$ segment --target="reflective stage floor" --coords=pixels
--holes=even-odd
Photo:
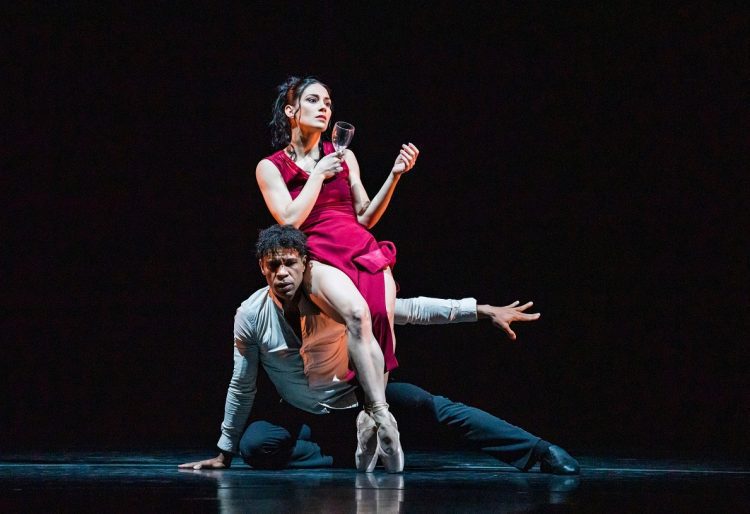
[[[750,467],[743,463],[715,460],[707,461],[626,459],[576,455],[583,469],[579,477],[563,477],[541,474],[535,469],[525,474],[483,455],[463,452],[408,452],[406,471],[401,475],[389,475],[381,471],[366,475],[350,470],[312,470],[254,471],[239,461],[230,471],[178,471],[177,464],[209,457],[205,452],[180,451],[156,453],[44,453],[4,454],[0,460],[0,513],[29,512],[325,512],[330,513],[377,512],[750,512]]]

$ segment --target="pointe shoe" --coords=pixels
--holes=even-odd
[[[364,409],[359,414],[356,421],[357,433],[357,447],[355,451],[355,464],[357,471],[372,472],[376,465],[378,458],[377,451],[378,447],[377,428],[376,423]]]
[[[388,473],[399,473],[403,471],[405,457],[400,442],[400,437],[396,420],[388,410],[388,403],[376,403],[369,406],[371,416],[377,426],[377,454]]]

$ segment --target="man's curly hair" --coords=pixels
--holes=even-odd
[[[297,251],[301,257],[307,257],[308,253],[307,238],[304,233],[291,225],[280,225],[276,224],[260,231],[258,239],[256,243],[256,256],[259,260],[266,256],[271,255],[281,250],[293,249]]]

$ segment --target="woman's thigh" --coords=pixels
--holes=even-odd
[[[311,261],[305,276],[305,287],[314,303],[325,313],[341,323],[345,323],[347,318],[353,314],[359,313],[369,318],[369,310],[366,302],[359,291],[347,275],[335,267],[316,261]]]

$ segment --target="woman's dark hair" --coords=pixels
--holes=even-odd
[[[259,259],[278,251],[287,249],[296,250],[301,257],[305,257],[308,255],[307,238],[303,232],[290,225],[273,225],[260,231],[258,239],[256,243],[256,257]]]
[[[272,118],[269,124],[272,130],[272,145],[274,149],[279,149],[288,145],[291,140],[291,126],[289,120],[285,114],[284,109],[285,105],[295,105],[306,88],[312,84],[317,83],[324,87],[331,97],[331,91],[329,87],[313,76],[309,76],[302,78],[291,76],[285,82],[277,87],[278,95],[274,103],[272,111]]]

